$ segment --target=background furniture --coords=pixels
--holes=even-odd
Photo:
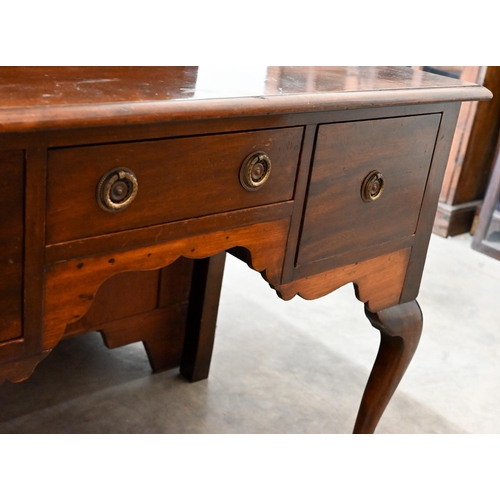
[[[474,82],[483,85],[494,93],[492,100],[487,102],[469,102],[462,105],[441,191],[433,232],[444,237],[458,235],[472,230],[475,216],[482,203],[491,173],[500,125],[500,67],[494,66],[442,67],[422,67],[424,70],[460,79],[467,82]]]
[[[176,367],[192,382],[208,376],[225,252],[232,252],[259,273],[285,301],[297,295],[314,300],[351,281],[372,325],[381,332],[380,349],[364,393],[354,432],[372,432],[412,358],[421,335],[422,319],[417,297],[443,176],[461,101],[491,98],[491,93],[480,86],[404,68],[217,68],[133,68],[2,68],[0,76],[0,161],[5,195],[1,200],[0,243],[3,280],[0,286],[0,379],[22,381],[62,338],[95,329],[101,330],[109,347],[143,340],[154,371]]]
[[[500,261],[500,142],[499,140],[497,148],[492,176],[489,184],[479,218],[478,225],[473,238],[472,244],[472,248],[496,259]]]

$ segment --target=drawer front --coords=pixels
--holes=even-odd
[[[19,151],[0,152],[0,279],[0,342],[22,336],[23,271],[24,221],[24,151]]]
[[[333,257],[350,252],[356,258],[355,251],[414,234],[419,214],[440,122],[441,114],[435,114],[323,125],[319,127],[297,262],[298,266]],[[374,199],[362,194],[364,187],[372,193]],[[377,191],[383,181],[383,191]]]
[[[281,129],[109,145],[56,149],[49,151],[47,238],[49,244],[84,238],[114,232],[289,200],[293,198],[295,179],[303,131],[302,127]],[[96,191],[100,179],[110,170],[123,168],[132,171],[136,178],[138,187],[136,196],[126,209],[112,213],[103,210],[97,202]],[[242,187],[239,168],[249,155],[258,151],[266,152],[271,164],[271,173],[266,182],[257,190],[250,191]]]

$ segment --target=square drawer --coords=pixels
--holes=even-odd
[[[55,149],[49,151],[48,169],[47,243],[51,244],[180,220],[290,200],[293,198],[296,174],[303,133],[303,127],[288,128],[128,143]],[[112,213],[102,210],[97,201],[97,187],[101,178],[112,169],[128,169],[135,175],[138,184],[137,195],[126,209]],[[254,192],[244,189],[240,181],[240,168],[247,156],[258,151],[266,152],[271,162],[271,173],[264,185]]]
[[[416,228],[441,118],[441,114],[431,114],[353,122],[326,124],[319,127],[296,266],[351,253],[355,262],[357,249],[371,247],[414,234]],[[377,199],[365,201],[362,193],[363,185],[370,189],[369,178],[376,171],[383,178],[383,190]],[[376,197],[377,184],[373,183],[371,187]]]

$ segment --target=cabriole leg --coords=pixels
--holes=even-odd
[[[365,309],[365,313],[372,325],[380,331],[381,335],[380,347],[363,396],[354,429],[354,433],[373,433],[385,409],[412,359],[418,345],[422,329],[422,312],[416,300],[408,303],[398,305],[375,313]]]

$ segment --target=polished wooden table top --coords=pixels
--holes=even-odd
[[[202,110],[204,118],[343,109],[432,102],[461,101],[491,98],[491,93],[479,85],[415,70],[404,67],[260,67],[201,66],[196,67],[5,67],[0,69],[0,131],[12,131],[82,125],[103,125],[131,123],[147,120],[151,122],[193,118]]]

